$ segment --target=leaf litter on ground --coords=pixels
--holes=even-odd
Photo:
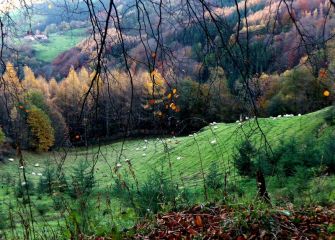
[[[175,239],[234,239],[241,240],[264,239],[307,239],[314,240],[318,239],[335,240],[335,205],[330,207],[312,207],[294,210],[295,209],[274,208],[272,207],[259,209],[251,207],[208,206],[210,207],[196,206],[184,211],[175,212],[171,212],[164,214],[157,214],[153,220],[145,220],[137,224],[134,228],[132,234],[127,235],[127,239],[166,239],[170,240]]]

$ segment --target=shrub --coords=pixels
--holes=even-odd
[[[330,110],[325,113],[324,120],[331,126],[335,125],[335,107],[332,107]]]
[[[33,182],[32,182],[29,180],[26,181],[28,182],[21,181],[23,182],[18,182],[17,186],[15,190],[15,196],[18,198],[23,198],[27,193],[27,192],[31,195],[35,194],[34,193],[34,187]]]
[[[59,173],[55,181],[55,185],[54,186],[55,190],[60,192],[63,193],[67,192],[68,190],[68,185],[65,174],[63,173]]]
[[[167,179],[162,175],[156,171],[149,175],[147,179],[141,187],[140,185],[139,191],[135,190],[133,185],[130,182],[127,176],[123,176],[121,180],[117,178],[113,187],[112,192],[113,197],[119,198],[125,207],[135,207],[142,216],[148,213],[153,213],[173,207],[185,207],[189,206],[195,197],[195,193],[192,192],[188,189],[173,182],[169,179]]]
[[[292,176],[288,176],[281,174],[277,176],[279,183],[276,181],[275,185],[280,188],[280,192],[277,193],[277,201],[284,203],[288,201],[297,204],[302,205],[306,204],[308,199],[311,197],[308,191],[310,188],[310,182],[313,176],[312,170],[307,169],[303,166],[297,166],[295,169],[295,174]]]
[[[228,183],[227,189],[228,197],[230,197],[230,198],[234,196],[235,195],[239,196],[237,197],[241,197],[243,196],[245,192],[244,191],[238,184],[234,183],[230,183],[229,185]]]
[[[327,172],[334,174],[335,172],[335,156],[334,152],[335,146],[335,141],[334,136],[329,136],[325,141],[323,145],[323,157],[321,157],[322,164],[326,166],[327,168]]]
[[[68,188],[70,196],[75,200],[72,205],[68,216],[66,220],[68,223],[69,230],[78,236],[78,234],[85,234],[92,235],[94,232],[94,227],[100,223],[97,220],[96,202],[91,200],[91,196],[93,192],[95,184],[95,179],[91,167],[88,162],[79,160],[77,164],[73,169],[73,173],[71,177],[71,181]],[[65,206],[64,207],[62,199],[60,195],[54,199],[54,208],[56,209],[63,210]]]
[[[307,168],[316,167],[320,167],[322,162],[321,155],[319,148],[317,147],[318,145],[316,139],[315,139],[311,138],[313,139],[308,139],[304,144],[300,145],[299,158],[300,156],[301,164],[299,164],[303,167],[309,167]]]
[[[43,216],[48,212],[49,208],[47,204],[43,203],[39,203],[35,205],[36,209],[41,216]]]
[[[59,211],[64,209],[65,207],[61,197],[56,197],[58,196],[54,197],[53,198],[53,206],[54,210]]]
[[[167,207],[174,205],[177,195],[177,190],[175,186],[169,179],[165,179],[162,175],[155,171],[155,172],[149,175],[146,181],[142,187],[141,185],[138,201],[139,206],[141,215],[147,212],[151,212],[156,213],[161,210]]]
[[[82,196],[87,196],[91,194],[95,184],[94,174],[91,171],[91,169],[88,163],[83,161],[79,161],[79,163],[73,170],[72,181],[71,183],[70,196],[74,198],[79,198]]]
[[[280,160],[281,153],[276,151],[272,152],[266,151],[260,151],[255,157],[255,167],[260,170],[261,170],[264,175],[269,176],[273,175],[275,172],[275,167],[278,162],[279,158]]]
[[[216,162],[212,162],[209,169],[209,172],[206,178],[206,183],[208,188],[216,191],[222,188],[223,187],[223,183],[221,174],[219,173],[218,166]]]
[[[311,204],[316,205],[318,204],[324,206],[333,204],[334,186],[334,177],[321,177],[312,179],[311,188],[308,195],[311,199]]]
[[[5,229],[7,228],[7,217],[4,210],[1,208],[0,209],[0,220],[1,218],[0,225],[0,230],[4,230]],[[0,238],[2,238],[1,233],[1,231],[0,232]]]
[[[288,143],[281,145],[276,151],[280,157],[278,159],[276,164],[278,167],[279,173],[285,176],[294,176],[297,168],[302,167],[304,168],[319,167],[321,163],[321,159],[319,151],[317,148],[317,143],[315,139],[311,139],[307,140],[304,144],[298,143],[295,139],[291,139]]]
[[[43,177],[41,178],[40,179],[38,187],[38,191],[40,194],[45,193],[49,194],[50,196],[53,192],[57,191],[61,192],[65,192],[68,188],[67,182],[64,173],[57,174],[56,169],[53,168],[48,165],[46,169],[45,169],[43,173]]]
[[[184,209],[188,207],[193,204],[194,204],[194,200],[198,197],[198,194],[190,191],[190,189],[186,187],[180,187],[176,189],[178,189],[176,198],[175,198],[178,209],[179,207],[183,209]]]
[[[56,176],[55,169],[51,168],[48,164],[47,167],[44,171],[43,173],[43,177],[40,178],[38,188],[38,193],[42,194],[43,193],[48,193],[50,196],[53,192],[53,185],[56,178]]]
[[[329,173],[335,173],[335,158],[333,152],[335,148],[335,141],[332,137],[328,137],[325,142],[321,144],[321,149],[319,149],[319,145],[316,139],[309,139],[302,143],[297,142],[294,138],[285,143],[283,142],[276,148],[271,153],[263,151],[256,152],[252,144],[248,141],[243,142],[237,149],[237,152],[234,156],[234,161],[239,174],[246,176],[253,176],[255,168],[262,170],[263,174],[271,176],[275,174],[284,176],[285,177],[293,176],[297,173],[297,168],[317,168],[323,165],[327,167]]]
[[[127,177],[123,177],[122,179],[117,178],[115,179],[115,183],[113,186],[112,192],[113,196],[115,196],[121,199],[127,200],[125,199],[129,198],[129,194],[134,194],[132,193],[133,189],[127,190],[127,187],[131,187],[129,183],[129,181]],[[127,206],[131,206],[131,205],[130,201],[124,201],[124,203],[127,203]]]
[[[12,179],[13,181],[11,174],[7,172],[7,174],[6,172],[4,176],[5,190],[5,194],[8,195],[9,195],[11,190],[12,190],[13,186],[13,184]]]
[[[249,140],[245,140],[241,145],[237,147],[237,152],[233,157],[235,165],[240,175],[247,176],[252,176],[253,174],[254,164],[252,160],[256,153],[256,151],[253,146]]]

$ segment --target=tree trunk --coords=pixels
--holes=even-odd
[[[260,170],[257,171],[256,182],[257,180],[258,194],[259,198],[267,203],[270,203],[270,198],[267,191],[266,186],[264,175],[262,171]]]

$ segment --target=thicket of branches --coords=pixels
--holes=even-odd
[[[305,1],[268,1],[262,16],[251,14],[259,1],[231,1],[225,5],[222,1],[184,0],[177,1],[147,0],[126,1],[124,10],[118,7],[123,1],[102,1],[84,0],[83,3],[54,2],[67,13],[79,14],[82,10],[89,17],[91,36],[80,45],[81,51],[88,53],[90,59],[84,64],[88,67],[75,70],[71,68],[67,77],[58,81],[36,76],[29,67],[24,67],[12,56],[19,56],[19,52],[9,43],[20,27],[11,14],[12,9],[20,8],[29,23],[34,10],[30,2],[23,1],[13,4],[7,3],[8,10],[1,10],[0,17],[1,46],[0,51],[1,73],[1,124],[6,135],[12,139],[23,170],[19,175],[20,180],[17,192],[23,197],[24,207],[20,210],[23,216],[20,222],[24,225],[24,235],[26,239],[36,239],[39,233],[34,226],[34,205],[30,198],[33,187],[28,181],[24,168],[26,161],[21,149],[31,148],[41,151],[56,147],[64,147],[57,168],[44,174],[53,178],[59,192],[62,186],[68,186],[70,200],[67,196],[54,199],[66,223],[69,236],[80,236],[86,229],[90,229],[92,202],[87,201],[94,192],[94,175],[97,163],[103,155],[99,147],[89,166],[82,164],[75,170],[69,187],[64,178],[62,166],[67,157],[68,151],[74,144],[88,145],[94,143],[100,145],[103,140],[115,137],[125,140],[133,134],[169,134],[187,133],[199,129],[211,121],[234,121],[242,116],[255,117],[255,125],[251,134],[243,134],[247,141],[255,135],[261,136],[261,143],[258,150],[271,158],[275,156],[273,149],[258,122],[258,117],[289,113],[306,113],[332,104],[334,61],[332,55],[333,50],[334,2],[330,0],[319,1],[320,9],[316,12],[310,12],[314,7]],[[110,166],[117,193],[129,198],[129,206],[138,210],[138,214],[145,214],[146,194],[177,207],[176,198],[180,195],[186,205],[188,200],[186,191],[178,192],[172,176],[152,175],[145,184],[139,184],[135,173],[129,163],[130,174],[134,181],[133,185],[117,170],[122,157],[122,148],[119,157]],[[258,195],[267,202],[271,201],[265,185],[264,168],[258,166],[252,175],[257,181]],[[201,162],[204,195],[207,201],[210,191],[220,187],[206,179]],[[183,49],[174,37],[186,38],[182,42],[191,41],[187,38],[198,37],[199,41],[192,41]],[[280,44],[280,39],[284,34],[292,44]],[[40,191],[47,191],[48,181],[40,184]],[[263,26],[261,35],[255,28],[257,22]],[[78,216],[71,215],[74,209],[82,215]],[[227,191],[227,183],[218,184]],[[214,166],[210,175],[216,177]],[[155,212],[163,208],[154,205]],[[279,72],[291,67],[296,67],[285,72]],[[134,198],[143,199],[139,204]],[[53,227],[47,226],[50,232]]]

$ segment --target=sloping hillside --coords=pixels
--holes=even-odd
[[[79,170],[82,163],[87,163],[89,168],[80,175],[89,173],[92,165],[96,166],[94,176],[96,183],[87,203],[96,206],[94,212],[90,212],[89,218],[100,219],[95,227],[110,234],[110,227],[113,223],[117,229],[130,228],[138,218],[130,204],[132,198],[138,208],[153,209],[150,202],[158,200],[152,199],[147,203],[143,200],[146,192],[140,193],[135,192],[136,186],[142,191],[150,191],[158,185],[148,182],[148,176],[152,176],[154,169],[165,172],[165,177],[178,184],[179,188],[184,187],[189,191],[194,193],[192,203],[203,201],[203,181],[207,176],[212,163],[216,162],[217,172],[227,174],[226,181],[230,184],[237,184],[244,189],[244,202],[255,197],[256,186],[253,178],[239,176],[234,167],[233,156],[237,146],[250,134],[253,144],[258,147],[263,146],[264,141],[256,125],[256,121],[252,119],[239,123],[212,123],[197,133],[189,136],[179,137],[128,140],[86,149],[77,148],[49,153],[42,154],[24,153],[25,166],[21,168],[18,159],[8,159],[0,165],[0,174],[1,186],[0,193],[2,204],[2,212],[9,205],[12,216],[19,216],[13,220],[16,224],[20,221],[21,201],[26,201],[19,196],[22,184],[27,184],[22,175],[24,170],[29,184],[30,200],[33,204],[32,210],[38,227],[53,226],[61,231],[52,233],[63,237],[62,227],[67,214],[77,214],[76,204],[70,196],[72,191],[77,191],[72,184],[78,184],[73,177]],[[316,139],[315,144],[322,148],[327,139],[334,134],[335,127],[329,124],[333,121],[331,108],[327,108],[320,111],[301,116],[287,116],[263,119],[259,119],[259,123],[273,149],[282,142],[289,142],[296,138],[296,144],[305,143],[311,139]],[[304,195],[300,192],[299,198],[311,201],[314,197],[322,199],[322,193],[326,194],[325,201],[330,202],[335,201],[335,193],[333,183],[334,177],[313,177],[310,182],[303,178],[298,180],[293,179],[294,187],[303,185],[311,195]],[[274,196],[273,201],[278,201],[286,190],[295,191],[291,185],[280,186],[275,177],[270,177],[268,181],[270,193]],[[69,195],[58,195],[60,179],[54,176],[56,169],[65,169],[64,175],[69,187]],[[122,179],[129,184],[129,194],[122,195],[122,189],[117,188],[115,184],[116,179]],[[43,185],[50,177],[51,194],[44,194]],[[69,213],[59,212],[60,202],[64,206],[72,206]],[[9,225],[9,219],[5,218],[2,230],[7,232]],[[317,193],[315,188],[323,186],[321,193]],[[13,199],[18,199],[17,204],[13,204]],[[177,202],[184,195],[178,195]],[[109,215],[113,220],[109,223]],[[329,186],[329,192],[324,191]],[[222,198],[220,194],[215,196]],[[149,194],[149,198],[154,197]],[[117,218],[117,223],[113,222]],[[237,191],[232,189],[228,191]]]
[[[96,166],[97,178],[104,184],[110,185],[108,180],[111,173],[114,173],[114,169],[117,163],[120,163],[119,171],[124,173],[129,171],[127,162],[131,163],[137,177],[141,180],[145,179],[148,173],[154,169],[160,169],[162,165],[168,171],[169,162],[173,171],[173,175],[178,179],[182,177],[195,180],[200,179],[199,173],[201,166],[201,160],[205,170],[209,167],[211,162],[217,161],[222,168],[232,167],[232,157],[238,144],[244,140],[246,136],[250,134],[256,146],[260,146],[264,143],[264,139],[257,127],[255,120],[252,119],[241,123],[235,123],[227,124],[223,123],[213,124],[192,135],[183,137],[179,137],[127,140],[123,143],[123,149],[121,155],[121,142],[85,149],[76,149],[70,150],[64,163],[66,168],[70,170],[73,165],[78,161],[85,160],[91,161],[94,156],[99,155],[99,159]],[[258,120],[261,128],[270,144],[274,148],[282,142],[288,142],[294,138],[298,142],[303,142],[315,138],[321,146],[325,138],[334,133],[335,127],[327,124],[324,118],[330,111],[330,107],[320,111],[300,116],[286,117],[266,118]],[[64,153],[60,152],[49,154],[35,154],[27,152],[24,156],[27,160],[26,172],[30,175],[32,171],[38,172],[42,172],[47,160],[51,164],[57,163]],[[7,172],[15,173],[18,166],[18,160],[12,162],[7,162],[1,166],[2,173]],[[41,166],[38,168],[33,167],[37,162]],[[36,180],[36,176],[28,176]]]

